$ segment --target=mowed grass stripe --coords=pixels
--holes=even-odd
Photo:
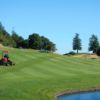
[[[61,91],[63,91],[67,89],[69,90],[83,88],[87,88],[95,86],[100,86],[99,84],[100,82],[100,72],[99,74],[100,69],[99,64],[100,64],[99,60],[96,60],[82,59],[70,57],[62,56],[56,54],[42,53],[33,50],[15,49],[9,49],[10,53],[10,56],[13,61],[15,61],[16,65],[12,67],[0,67],[0,100],[55,100],[55,94]]]
[[[90,70],[90,69],[94,71],[94,70],[99,71],[100,70],[100,68],[98,64],[96,65],[96,63],[94,65],[93,60],[86,59],[85,61],[84,59],[75,59],[75,58],[71,58],[71,59],[70,58],[69,59],[68,58],[66,58],[66,64],[70,64],[72,66],[72,65],[76,65],[73,68],[76,68],[77,67],[83,69],[82,67],[84,67],[84,70],[86,68],[87,71],[89,69]],[[65,61],[65,59],[62,59],[62,62],[64,62]],[[88,61],[90,61],[88,62]],[[60,59],[61,60],[61,59]],[[85,62],[86,61],[86,62]],[[59,62],[58,63],[59,63]],[[92,63],[93,63],[93,64]],[[96,66],[96,67],[95,67]],[[97,67],[98,66],[98,67]]]
[[[65,63],[65,58],[63,61],[63,58],[61,62],[61,58],[59,62],[59,60],[53,60],[51,61],[57,63],[60,67],[60,65],[63,66],[59,68],[64,68],[68,70],[70,72],[69,70],[72,70],[80,73],[79,74],[81,73],[92,74],[99,74],[100,68],[100,67],[96,67],[96,68],[90,65],[90,63],[86,64],[80,63],[79,64],[77,60],[77,62],[73,60],[68,60],[67,58]],[[84,66],[84,71],[83,69]],[[91,67],[91,71],[90,69]],[[95,73],[94,71],[95,69]],[[66,65],[67,65],[67,66],[66,67]]]
[[[85,71],[80,69],[78,70],[77,71],[75,66],[78,66],[74,64],[74,60],[73,63],[74,66],[65,66],[68,64],[65,62],[63,62],[63,64],[61,59],[56,61],[59,61],[57,63],[59,64],[54,63],[56,62],[52,63],[54,61],[49,62],[51,61],[47,61],[48,62],[45,64],[43,64],[44,63],[46,62],[44,59],[44,62],[42,64],[43,66],[43,68],[42,66],[39,70],[38,65],[36,69],[33,69],[34,76],[36,73],[39,77],[39,74],[41,77],[41,72],[43,76],[43,74],[46,75],[51,74],[52,75],[56,75],[54,74],[61,75],[59,74],[65,75],[74,75],[80,73],[78,74],[82,73],[91,74],[92,73],[93,75],[93,71],[88,70],[88,68],[87,66]],[[46,66],[50,67],[49,68],[45,67]],[[37,73],[35,72],[36,70],[37,69]],[[54,68],[51,68],[52,67]],[[62,73],[63,71],[63,74]]]

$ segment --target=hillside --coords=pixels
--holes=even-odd
[[[54,54],[45,53],[41,53],[37,51],[25,49],[4,48],[3,48],[1,49],[5,49],[9,51],[11,60],[15,62],[16,64],[15,66],[11,67],[0,66],[0,100],[56,100],[55,96],[58,93],[65,90],[79,89],[92,87],[96,87],[100,86],[100,60],[86,59],[82,58],[78,58],[62,56]]]

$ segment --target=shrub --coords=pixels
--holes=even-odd
[[[75,55],[75,52],[73,51],[71,51],[67,54],[71,55]]]
[[[66,55],[73,55],[77,54],[73,51],[68,52],[70,53],[63,54]]]

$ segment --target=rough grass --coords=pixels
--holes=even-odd
[[[82,58],[78,58],[62,56],[54,54],[40,53],[36,51],[30,50],[16,49],[10,48],[6,48],[8,49],[10,53],[10,57],[16,64],[15,66],[11,67],[6,67],[0,66],[0,100],[56,100],[55,95],[60,92],[66,90],[79,89],[92,87],[96,87],[100,86],[100,60],[86,59]]]

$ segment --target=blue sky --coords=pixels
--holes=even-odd
[[[82,45],[83,47],[82,52],[88,52],[88,45],[91,34],[96,34],[99,38],[100,40],[100,0],[0,0],[0,22],[4,25],[6,30],[7,30],[10,34],[13,28],[17,33],[25,38],[27,38],[29,34],[36,33],[38,33],[47,37],[56,44],[58,51],[56,52],[61,53],[65,53],[72,50],[72,40],[75,35],[75,33],[79,33],[82,40]]]

